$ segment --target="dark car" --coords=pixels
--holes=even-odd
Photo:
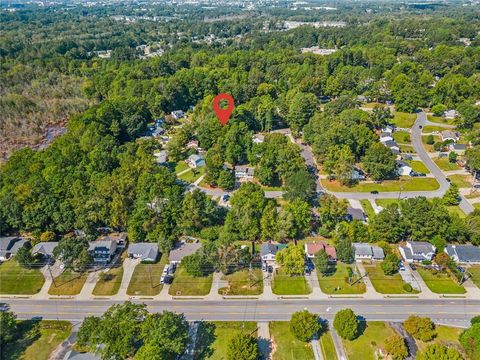
[[[451,179],[447,178],[446,177],[446,181],[450,183],[451,181]]]
[[[173,281],[173,276],[169,275],[165,276],[165,277],[163,281],[164,284],[171,284]]]
[[[413,264],[409,264],[409,266],[414,272],[416,270],[416,266]]]
[[[374,190],[369,193],[373,194],[378,194],[380,193],[376,190]]]
[[[421,125],[419,125],[419,128],[422,129],[424,127]]]

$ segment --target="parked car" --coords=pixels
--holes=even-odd
[[[405,268],[403,264],[401,262],[399,265],[399,271],[405,271]]]
[[[414,271],[416,270],[416,266],[413,264],[409,264],[410,268]]]
[[[374,190],[369,193],[373,194],[378,194],[380,193],[376,190]]]

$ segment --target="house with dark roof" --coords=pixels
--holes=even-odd
[[[385,256],[382,248],[378,246],[373,245],[366,243],[353,243],[355,258],[356,261],[369,260],[383,260]]]
[[[450,151],[451,151],[457,154],[458,155],[464,155],[467,149],[467,145],[463,144],[454,143],[450,143],[448,147]]]
[[[346,220],[349,221],[357,220],[360,221],[365,222],[367,221],[367,217],[364,211],[361,209],[351,207],[347,207],[347,211]]]
[[[0,261],[4,261],[9,260],[11,256],[15,255],[20,248],[25,247],[30,247],[30,241],[21,237],[0,237]]]
[[[53,257],[53,253],[54,249],[58,246],[58,242],[40,242],[35,245],[31,251],[32,255],[36,255],[40,256],[45,259],[52,259]]]
[[[268,267],[277,268],[276,257],[277,252],[287,247],[287,245],[285,244],[267,243],[263,243],[261,247],[261,254],[260,252],[262,263],[262,268],[267,271]]]
[[[145,242],[141,242],[139,243],[131,243],[127,249],[127,253],[130,258],[139,259],[142,261],[156,262],[159,253],[158,248],[158,244]]]
[[[327,244],[322,241],[317,242],[313,241],[315,242],[306,243],[305,246],[305,252],[307,257],[310,258],[314,258],[317,253],[322,250],[325,251],[329,258],[329,261],[333,263],[336,262],[337,258],[336,251],[335,247],[332,246]]]
[[[406,246],[400,246],[399,250],[404,260],[409,263],[415,262],[430,261],[432,260],[435,254],[436,248],[431,244],[427,242],[423,242],[407,241]]]
[[[480,264],[480,248],[472,245],[448,245],[443,251],[448,254],[456,263],[463,264]]]
[[[110,239],[104,240],[97,240],[89,243],[88,251],[92,257],[94,262],[100,264],[106,264],[110,262],[113,258],[115,254],[117,247],[117,241]]]

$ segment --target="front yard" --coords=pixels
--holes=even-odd
[[[68,270],[64,270],[58,277],[57,276],[51,285],[48,292],[51,295],[78,295],[83,287],[88,276],[88,273],[79,273]]]
[[[427,346],[432,343],[436,343],[446,345],[453,346],[460,350],[461,346],[459,342],[459,337],[463,330],[462,328],[451,327],[440,325],[436,325],[436,337],[432,341],[428,343],[418,340],[416,342],[418,347],[420,351],[424,351]]]
[[[195,277],[188,274],[184,268],[180,265],[175,272],[173,282],[169,289],[169,294],[173,296],[201,296],[206,295],[210,292],[211,284],[212,286],[213,274],[203,277]]]
[[[471,266],[468,270],[472,275],[472,280],[475,284],[477,286],[480,288],[480,265],[474,265],[476,266]]]
[[[395,111],[394,116],[394,118],[390,121],[395,125],[400,128],[411,128],[413,125],[416,119],[416,114],[407,113],[403,112]]]
[[[223,288],[219,289],[219,294],[224,295],[258,295],[262,293],[263,289],[263,275],[261,269],[254,269],[250,272],[247,268],[243,270],[235,271],[234,273],[222,276],[222,280],[228,281],[228,287]]]
[[[466,291],[463,286],[457,284],[450,276],[447,272],[441,272],[427,269],[419,267],[417,271],[421,275],[427,286],[432,292],[440,294],[464,294]]]
[[[363,199],[364,200],[360,200],[362,206],[366,214],[369,218],[371,221],[375,215],[374,209],[373,209],[372,205],[369,200]]]
[[[374,322],[367,322],[366,327],[362,335],[361,335],[356,339],[351,341],[347,340],[342,340],[348,358],[351,359],[374,360],[378,359],[376,352],[379,348],[384,348],[386,339],[397,333],[384,322],[372,321]]]
[[[414,160],[413,161],[409,161],[413,171],[426,174],[431,173],[422,161]]]
[[[434,162],[441,170],[446,171],[461,170],[462,168],[458,165],[449,161],[448,157],[445,157],[439,158],[438,157],[434,159]]]
[[[54,349],[68,337],[72,330],[72,324],[67,321],[47,321],[49,320],[37,321],[28,320],[26,321],[20,321],[18,325],[18,331],[19,335],[18,339],[10,343],[4,348],[4,352],[0,354],[0,358],[7,360],[19,359],[26,360],[47,360]]]
[[[380,263],[376,263],[373,265],[364,265],[365,269],[372,284],[377,292],[384,294],[414,294],[419,292],[414,290],[413,289],[410,293],[403,288],[406,283],[403,280],[400,274],[395,274],[391,276],[388,276],[384,274],[381,268]]]
[[[314,359],[314,356],[312,348],[310,344],[299,341],[291,334],[288,321],[275,321],[269,323],[270,333],[272,344],[272,360],[287,360],[298,359],[305,360]]]
[[[158,263],[150,264],[138,264],[135,268],[131,279],[127,289],[127,295],[153,296],[158,295],[163,287],[160,283],[160,279],[164,268],[168,261],[168,255],[163,255]]]
[[[450,179],[451,183],[455,184],[460,188],[471,188],[472,186],[472,177],[469,175],[465,175],[456,174],[448,176],[448,179]]]
[[[325,277],[317,270],[318,279],[322,292],[328,294],[361,294],[366,291],[366,287],[364,283],[360,281],[356,283],[352,286],[348,283],[348,268],[351,268],[353,271],[353,266],[349,265],[339,262],[335,265],[330,265],[330,271]],[[357,278],[356,276],[352,280],[356,282]]]
[[[13,259],[0,263],[0,294],[8,294],[29,295],[38,293],[41,289],[45,281],[44,277],[40,270],[36,269],[26,269],[21,266]]]
[[[321,180],[324,187],[331,191],[338,192],[367,192],[376,191],[383,192],[410,191],[427,191],[439,189],[439,183],[433,178],[406,177],[402,177],[398,180],[387,180],[380,183],[368,182],[360,182],[360,183],[349,187],[342,185],[337,181]]]
[[[194,182],[203,175],[205,171],[205,167],[201,167],[196,169],[191,169],[183,174],[178,176],[178,178],[188,183],[192,183]]]
[[[277,269],[277,273],[273,275],[272,286],[272,293],[279,295],[303,295],[310,294],[311,290],[304,276],[291,276],[284,273],[282,269]]]
[[[117,267],[111,268],[106,272],[102,273],[99,280],[96,285],[92,293],[93,295],[100,296],[109,296],[117,294],[120,287],[123,275],[123,268],[121,264]]]

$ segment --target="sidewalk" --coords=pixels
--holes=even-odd
[[[219,289],[226,286],[225,281],[222,280],[222,275],[224,275],[220,272],[214,272],[213,275],[212,283],[211,288],[209,294],[204,298],[207,300],[222,300],[222,296],[219,293]]]
[[[259,299],[264,300],[275,300],[277,297],[273,294],[271,286],[272,276],[274,275],[262,271],[263,275],[263,293],[260,295]]]
[[[84,285],[83,286],[80,293],[76,296],[76,300],[88,300],[93,297],[92,293],[96,285],[96,284],[100,277],[100,274],[104,272],[104,271],[108,271],[108,268],[100,270],[99,270],[92,272],[89,273]]]
[[[262,360],[270,360],[271,358],[272,345],[271,344],[269,328],[269,322],[258,322],[257,326],[257,330],[258,342],[259,348],[262,355]]]
[[[336,349],[337,357],[340,360],[346,360],[348,359],[344,349],[343,344],[341,339],[332,326],[330,329],[331,336]]]
[[[421,276],[418,272],[419,271],[413,271],[412,269],[411,273],[413,277],[417,282],[420,287],[421,291],[420,295],[418,296],[422,298],[431,299],[437,298],[440,296],[437,294],[432,292],[428,287]]]
[[[320,343],[318,339],[315,339],[311,341],[311,344],[315,360],[324,360],[323,355],[322,349],[321,348]],[[328,360],[327,358],[326,360]]]
[[[320,287],[316,269],[313,269],[310,275],[305,275],[311,289],[312,289],[312,293],[309,296],[310,299],[316,299],[314,300],[321,299],[327,299],[328,297],[327,295],[322,292]]]

